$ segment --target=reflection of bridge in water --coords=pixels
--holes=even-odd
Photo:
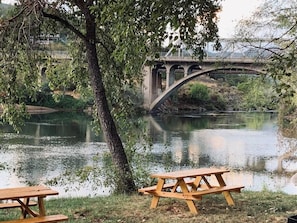
[[[205,50],[206,58],[202,61],[193,57],[191,52],[186,50],[181,47],[179,51],[175,52],[171,51],[161,53],[160,58],[149,61],[143,68],[144,80],[143,85],[144,107],[151,112],[157,110],[162,103],[175,91],[183,85],[201,75],[220,74],[264,74],[264,66],[267,62],[267,58],[271,55],[262,50],[256,50],[255,45],[263,45],[263,41],[258,42],[253,42],[253,47],[249,46],[245,43],[232,42],[231,40],[222,40],[223,49],[219,51],[215,51],[211,50],[212,46],[212,42],[208,44]],[[177,79],[178,73],[181,78]],[[268,43],[264,46],[268,48]],[[165,82],[165,86],[161,83]]]

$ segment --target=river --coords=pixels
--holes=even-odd
[[[195,114],[189,115],[179,115],[145,116],[144,118],[147,122],[147,128],[152,139],[152,152],[158,161],[155,170],[160,171],[164,170],[166,165],[171,165],[171,169],[180,169],[206,167],[224,167],[230,169],[230,173],[225,175],[226,181],[231,184],[243,184],[246,190],[259,191],[263,190],[280,191],[290,194],[297,194],[297,140],[293,138],[286,138],[280,133],[277,123],[277,113],[221,113],[204,115]],[[91,118],[83,114],[65,113],[52,113],[50,114],[34,115],[26,123],[21,134],[16,134],[9,126],[2,126],[0,130],[0,158],[0,188],[39,184],[46,184],[47,180],[57,177],[66,171],[73,172],[93,163],[95,157],[101,156],[108,151],[101,136],[96,136],[92,130],[91,123]],[[109,194],[109,188],[102,186],[93,189],[92,181],[81,184],[68,183],[64,181],[65,185],[57,185],[51,186],[60,192],[60,196],[67,197],[101,195]]]

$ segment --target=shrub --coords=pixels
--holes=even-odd
[[[91,104],[92,104],[91,101],[88,101],[80,99],[73,98],[72,96],[68,95],[58,94],[54,94],[51,92],[43,91],[41,91],[36,94],[36,98],[32,101],[32,100],[28,98],[26,102],[27,105],[41,106],[67,111],[81,111]]]
[[[213,95],[212,93],[210,99],[213,105],[213,108],[216,110],[226,110],[226,102],[221,94],[214,93]]]
[[[210,93],[208,87],[202,84],[199,83],[195,83],[190,86],[190,95],[191,99],[197,100],[203,102],[205,102],[209,100],[210,98]]]
[[[81,100],[73,98],[72,96],[68,95],[56,95],[54,96],[55,102],[55,108],[61,109],[64,110],[82,110],[85,108],[87,103]]]

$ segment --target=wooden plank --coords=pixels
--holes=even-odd
[[[150,194],[150,191],[152,191],[156,190],[156,185],[153,186],[147,187],[146,187],[138,189],[138,193],[139,192],[146,194]],[[176,184],[176,182],[172,183],[167,183],[163,185],[163,189],[169,189],[173,188]],[[185,181],[187,185],[188,185],[192,186],[195,182],[195,180],[191,179],[193,180],[187,180]]]
[[[29,187],[25,187],[13,188],[0,189],[0,200],[4,200],[22,198],[34,197],[41,196],[45,196],[43,197],[50,195],[58,195],[58,192],[47,187],[43,186],[33,186]]]
[[[215,187],[208,189],[207,187],[205,190],[191,191],[186,195],[182,193],[174,192],[176,193],[171,192],[161,191],[157,191],[154,189],[145,191],[146,188],[143,188],[139,189],[139,191],[144,193],[145,194],[149,194],[158,196],[163,197],[167,197],[185,199],[195,199],[200,196],[210,194],[217,193],[221,193],[225,191],[234,192],[241,192],[241,189],[245,188],[244,187],[244,186],[226,186],[222,187]],[[151,186],[155,188],[157,187],[153,186]],[[150,187],[149,187],[150,189],[152,188]]]
[[[230,192],[231,191],[223,191],[222,194],[224,195],[225,199],[228,204],[228,205],[233,206],[235,205],[234,199],[233,198]]]
[[[41,216],[45,216],[46,214],[44,202],[44,199],[41,197],[39,197],[38,200],[39,214]]]
[[[220,186],[223,187],[221,186],[226,186],[226,184],[221,174],[215,174],[216,177]]]
[[[151,177],[156,178],[178,179],[189,177],[206,176],[208,176],[214,174],[221,174],[226,173],[231,171],[225,169],[211,168],[201,168],[199,169],[181,170],[182,171],[169,172],[161,173],[151,174]]]
[[[198,211],[193,200],[194,199],[186,199],[186,201],[191,213],[196,214],[198,214]],[[178,182],[179,184],[183,195],[187,195],[191,193],[189,192],[187,184],[185,183],[183,179],[182,179]]]
[[[194,191],[189,193],[190,196],[200,196],[210,194],[217,193],[221,193],[225,191],[234,192],[241,192],[241,188],[242,189],[245,187],[243,186],[226,186],[222,187],[214,187],[209,189],[198,191]]]
[[[156,185],[152,185],[154,186],[146,187],[138,189],[138,192],[142,192],[142,193],[150,191],[156,190]],[[176,184],[174,183],[168,183],[163,185],[163,189],[173,188],[172,187]]]
[[[151,205],[150,207],[152,208],[156,208],[158,204],[160,198],[161,197],[157,196],[154,195],[152,200]],[[161,191],[164,185],[165,181],[165,179],[160,179],[162,178],[158,179],[158,182],[156,186],[156,191]]]
[[[68,219],[68,217],[64,215],[58,214],[60,215],[53,215],[38,217],[22,219],[12,220],[5,221],[1,221],[1,223],[39,223],[54,222],[67,221]]]
[[[24,202],[19,199],[15,199],[19,202],[17,203],[20,203],[22,207],[22,214],[24,218],[25,218],[27,214],[29,214],[34,217],[37,217],[38,215],[38,213],[32,210],[27,206],[26,207],[26,203],[25,205]]]
[[[184,194],[175,192],[176,193],[162,191],[160,192],[154,191],[149,194],[151,194],[159,197],[172,198],[183,199],[183,200],[187,199],[192,200],[201,200],[201,197],[197,196],[191,196],[191,193],[188,194],[190,195],[185,196]]]
[[[0,203],[0,209],[16,208],[21,207],[21,205],[17,202],[7,202],[5,203]],[[34,201],[30,201],[28,205],[29,206],[36,206],[37,204],[38,203]]]

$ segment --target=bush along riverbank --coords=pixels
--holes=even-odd
[[[185,201],[174,199],[161,198],[157,209],[149,209],[152,197],[148,195],[114,195],[89,198],[74,198],[46,199],[47,214],[66,214],[69,218],[68,222],[79,223],[99,223],[103,222],[108,223],[138,223],[142,222],[153,223],[164,223],[168,222],[173,223],[191,223],[195,222],[212,223],[218,222],[231,223],[243,222],[252,223],[260,223],[264,222],[283,223],[287,222],[288,217],[297,215],[297,204],[296,195],[289,195],[281,193],[273,193],[268,191],[256,192],[243,191],[241,194],[234,193],[232,194],[236,203],[233,207],[227,205],[222,194],[214,195],[207,195],[200,201],[194,202],[200,211],[198,215],[191,214]],[[4,210],[0,210],[0,221],[15,218],[21,214],[19,209],[8,209]]]
[[[234,111],[269,111],[278,109],[278,96],[270,80],[261,78],[260,76],[242,75],[214,75],[210,74],[200,76],[182,86],[163,103],[159,111],[165,113],[192,113],[211,112]],[[37,95],[33,103],[29,97],[26,102],[27,105],[48,107],[49,108],[61,111],[85,111],[93,105],[93,98],[88,94],[82,96],[74,90],[53,91],[45,84],[42,89]],[[140,95],[134,95],[133,99],[135,108],[142,110],[142,103]],[[162,86],[162,91],[165,91],[165,82]]]
[[[183,86],[165,102],[161,109],[165,113],[171,112],[182,113],[197,113],[213,111],[269,111],[278,109],[277,99],[277,95],[273,88],[272,84],[268,81],[258,77],[254,77],[230,75],[220,79],[219,75],[212,77],[203,75],[188,83]]]

